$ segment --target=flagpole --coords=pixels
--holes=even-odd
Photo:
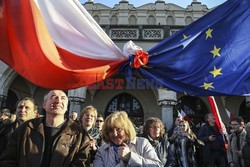
[[[227,141],[225,135],[227,135],[227,132],[226,132],[224,123],[223,123],[218,109],[214,96],[208,96],[208,100],[212,111],[212,113],[215,119],[215,123],[219,131],[222,135],[224,143],[224,146],[226,150],[227,148]]]

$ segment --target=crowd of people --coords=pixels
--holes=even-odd
[[[118,111],[111,114],[105,118],[99,113],[94,106],[88,106],[81,110],[80,116],[77,112],[72,112],[69,118],[65,116],[68,105],[68,97],[62,90],[52,90],[46,95],[42,106],[45,112],[44,116],[39,114],[37,106],[35,102],[32,98],[27,97],[19,101],[16,108],[16,114],[11,114],[10,110],[6,109],[2,109],[0,115],[0,166],[7,167],[17,166],[24,167],[51,167],[57,166],[61,167],[76,166],[116,167],[137,166],[190,167],[250,167],[250,123],[245,124],[241,117],[235,117],[230,122],[230,130],[226,131],[219,131],[215,123],[215,119],[211,113],[206,114],[205,118],[205,122],[198,131],[193,131],[188,121],[178,117],[172,129],[167,131],[167,128],[159,118],[151,117],[146,120],[142,128],[136,129],[125,111]]]

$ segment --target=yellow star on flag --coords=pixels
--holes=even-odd
[[[182,41],[190,37],[192,35],[186,36],[188,35],[183,34],[183,39],[180,41]]]
[[[222,75],[221,70],[223,69],[221,68],[217,69],[215,66],[214,67],[213,71],[210,71],[210,72],[214,77],[214,78],[218,75]]]
[[[220,52],[221,48],[217,48],[214,44],[214,49],[211,51],[209,51],[213,54],[213,58],[217,57],[215,56],[220,56],[219,50]]]
[[[208,37],[212,38],[212,34],[211,34],[213,30],[214,29],[210,29],[210,27],[206,32],[206,39],[210,38]]]
[[[213,88],[214,89],[213,85],[212,87],[213,81],[212,83],[208,83],[204,82],[204,84],[200,87],[205,87],[203,88],[207,90],[209,88]]]

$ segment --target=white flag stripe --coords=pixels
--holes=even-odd
[[[225,108],[227,115],[230,120],[231,117],[231,112],[229,111]]]
[[[226,129],[224,123],[222,121],[219,110],[218,109],[217,104],[215,100],[214,96],[209,96],[212,98],[216,111],[217,116],[219,121],[221,125],[221,127],[224,133],[226,133]]]
[[[102,29],[77,0],[35,0],[36,3],[41,12],[46,25],[51,36],[53,40],[57,46],[77,55],[89,58],[105,60],[118,60],[127,59],[127,58]]]

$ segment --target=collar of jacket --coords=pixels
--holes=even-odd
[[[246,132],[244,128],[240,133],[239,131],[239,136],[242,137],[244,137],[246,134]],[[234,133],[231,135],[235,136],[238,134]]]
[[[78,124],[74,121],[70,119],[67,119],[65,123],[67,125],[64,125],[61,127],[65,129],[61,132],[64,133],[66,133],[68,135],[72,135],[79,134],[80,132],[80,130]],[[44,124],[43,122],[45,121],[45,117],[39,117],[41,118],[37,118],[32,120],[28,123],[28,126],[32,129],[36,130],[43,133],[44,129]]]

